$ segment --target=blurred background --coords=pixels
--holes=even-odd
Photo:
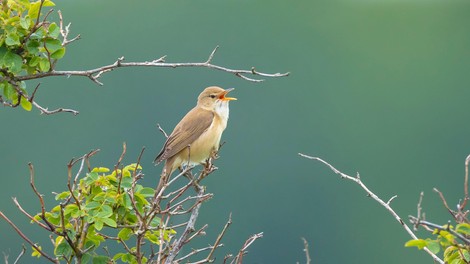
[[[384,200],[398,194],[392,205],[404,220],[415,214],[419,193],[424,190],[423,207],[429,221],[444,224],[451,218],[432,189],[438,186],[452,206],[463,196],[464,160],[470,152],[469,132],[470,1],[399,0],[357,1],[308,0],[290,1],[259,0],[217,1],[164,1],[68,0],[55,2],[67,21],[72,23],[72,35],[81,34],[83,38],[68,47],[66,56],[56,68],[62,70],[88,69],[112,63],[122,55],[129,61],[147,61],[167,55],[167,62],[203,62],[217,44],[221,47],[212,62],[228,67],[248,69],[254,66],[262,72],[291,72],[291,76],[252,83],[223,72],[202,68],[124,68],[104,75],[101,80],[106,85],[99,87],[85,77],[43,79],[36,100],[49,109],[64,107],[80,110],[78,117],[65,113],[41,117],[38,111],[27,112],[20,109],[1,108],[0,115],[2,143],[0,147],[1,162],[0,209],[20,226],[32,240],[48,247],[47,233],[31,224],[14,206],[10,197],[17,197],[26,210],[34,214],[41,208],[29,185],[28,161],[35,165],[37,186],[50,208],[53,203],[53,193],[66,189],[66,163],[98,147],[102,151],[92,159],[92,165],[112,167],[120,156],[123,141],[127,143],[126,163],[135,162],[142,147],[146,147],[142,162],[146,176],[142,184],[149,186],[156,184],[162,166],[154,167],[152,162],[165,140],[155,125],[159,123],[169,133],[183,115],[195,105],[197,95],[207,86],[235,87],[229,124],[223,138],[226,143],[216,164],[220,169],[204,181],[215,197],[203,206],[197,225],[209,224],[206,236],[198,239],[199,245],[212,244],[231,212],[233,224],[227,232],[218,256],[220,261],[225,254],[237,252],[251,234],[264,232],[264,237],[250,247],[244,263],[306,263],[301,236],[310,242],[310,252],[314,263],[432,263],[432,259],[423,251],[403,247],[409,236],[387,211],[370,198],[354,183],[342,180],[322,164],[299,157],[299,152],[323,158],[350,175],[360,173],[364,182]],[[14,259],[20,250],[23,241],[4,221],[0,221],[0,250]],[[30,257],[30,250],[21,263],[43,262]],[[32,89],[39,81],[30,81],[27,86]],[[417,232],[423,238],[427,233]]]

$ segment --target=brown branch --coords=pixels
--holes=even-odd
[[[28,163],[29,168],[30,172],[30,184],[34,192],[38,198],[41,206],[41,217],[46,224],[47,224],[51,231],[55,231],[55,228],[53,224],[48,221],[45,215],[45,206],[44,201],[42,195],[38,192],[34,182],[34,168],[32,163]]]
[[[13,222],[0,211],[0,217],[1,217],[10,224],[15,231],[29,244],[44,257],[50,261],[50,262],[59,264],[59,262],[58,260],[51,257],[46,253],[38,246],[34,243],[23,233],[21,231]]]
[[[25,211],[19,203],[16,197],[14,197],[12,198],[14,203],[20,211],[28,217],[31,221],[36,223],[37,224],[41,227],[47,230],[48,231],[52,231],[49,226],[46,225],[40,222],[31,215]]]
[[[214,244],[214,246],[206,258],[206,259],[208,262],[212,262],[214,260],[211,260],[212,256],[215,251],[215,250],[218,246],[221,240],[225,234],[226,231],[232,223],[232,215],[230,212],[229,218],[223,229],[219,235],[218,236]]]
[[[126,67],[156,67],[169,68],[192,67],[202,67],[221,71],[233,74],[248,81],[255,82],[261,82],[265,80],[246,76],[279,77],[284,77],[289,75],[289,72],[283,73],[265,73],[257,71],[253,68],[249,70],[233,69],[217,65],[212,63],[212,60],[219,46],[216,46],[209,56],[207,60],[203,62],[192,62],[170,63],[165,62],[165,56],[159,58],[152,61],[138,62],[123,62],[124,57],[120,57],[112,64],[93,69],[80,71],[59,71],[53,70],[30,75],[17,76],[15,80],[22,81],[54,76],[78,76],[87,77],[92,81],[99,85],[104,85],[98,79],[104,74],[117,68]]]
[[[438,188],[433,188],[433,189],[440,197],[443,203],[443,204],[451,215],[455,218],[457,213],[451,209],[448,205],[446,200],[442,192],[437,189]]]
[[[247,248],[258,239],[263,237],[263,233],[261,232],[262,233],[255,234],[248,238],[245,242],[243,246],[239,251],[239,252],[235,258],[233,259],[231,263],[242,264],[243,261],[242,261],[244,254],[245,256],[247,252]]]
[[[183,260],[187,259],[204,251],[211,250],[215,248],[215,246],[210,246],[206,247],[198,249],[193,249],[191,252],[175,261],[177,263],[183,263]],[[208,263],[210,262],[205,259],[195,262],[189,263],[187,264],[197,264]],[[218,247],[222,247],[223,245],[224,244],[220,244],[216,246]]]
[[[300,156],[311,160],[315,160],[320,162],[329,167],[334,173],[338,175],[342,178],[350,180],[356,183],[366,192],[368,196],[372,198],[385,208],[406,231],[413,239],[418,239],[417,237],[410,228],[401,218],[391,207],[390,204],[385,202],[369,189],[361,180],[358,173],[355,178],[340,171],[333,166],[329,163],[318,157],[313,157],[300,153],[299,154]],[[438,257],[427,248],[425,246],[424,250],[436,261],[442,264],[445,262]]]
[[[118,180],[118,185],[117,190],[119,195],[121,191],[122,174],[122,170],[120,174],[118,171],[119,167],[123,159],[127,149],[126,143],[124,141],[123,143],[123,149],[121,155],[118,160],[117,164],[116,164],[114,169],[116,176]]]

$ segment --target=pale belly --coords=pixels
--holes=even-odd
[[[226,124],[216,122],[216,125],[212,124],[200,137],[191,144],[189,148],[185,148],[178,154],[174,164],[175,168],[177,167],[189,165],[197,165],[205,162],[213,153],[213,152],[218,150],[222,134],[225,128]]]

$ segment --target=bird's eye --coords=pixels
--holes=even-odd
[[[216,95],[212,94],[209,96],[212,98],[216,98]]]

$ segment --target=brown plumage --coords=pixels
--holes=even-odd
[[[237,98],[225,97],[232,89],[225,90],[216,86],[208,87],[199,95],[197,105],[185,115],[181,121],[176,126],[166,141],[162,149],[154,161],[157,164],[165,160],[165,165],[162,172],[162,176],[169,176],[171,173],[182,165],[194,165],[202,163],[208,159],[214,151],[218,150],[222,133],[226,127],[229,115],[229,107],[228,105],[230,100],[235,100]]]

